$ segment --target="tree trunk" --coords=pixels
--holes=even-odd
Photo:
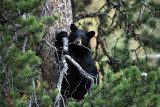
[[[55,14],[60,16],[60,19],[56,21],[56,24],[55,24],[47,30],[47,32],[44,36],[43,40],[51,46],[47,47],[46,47],[43,45],[40,50],[40,56],[42,59],[42,64],[41,66],[44,80],[49,84],[50,88],[55,89],[59,78],[60,71],[59,62],[56,56],[56,49],[55,51],[54,46],[53,48],[56,38],[55,39],[57,32],[62,31],[67,31],[69,34],[70,30],[70,25],[73,21],[72,14],[72,10],[71,1],[69,0],[46,0],[45,4],[42,11],[42,15],[47,16],[51,16],[53,19]]]

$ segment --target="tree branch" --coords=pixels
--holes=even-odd
[[[82,19],[86,18],[90,18],[98,16],[100,17],[100,16],[104,15],[108,17],[109,17],[109,19],[121,26],[126,32],[127,30],[127,28],[123,27],[120,23],[113,19],[111,16],[104,12],[96,12],[96,13],[82,14],[76,17],[75,18],[73,21],[74,22],[76,22]]]
[[[57,88],[59,91],[59,93],[56,97],[54,106],[59,107],[60,105],[60,100],[62,99],[64,101],[62,96],[61,93],[61,88],[63,79],[65,74],[67,75],[68,65],[65,58],[63,56],[63,54],[61,60],[62,60],[63,68],[61,72],[60,73],[59,80],[58,81]],[[63,106],[65,107],[65,102],[63,102]]]
[[[98,78],[95,76],[90,75],[90,74],[83,70],[81,66],[74,60],[68,55],[65,55],[65,58],[69,60],[72,64],[74,64],[76,68],[77,68],[81,75],[82,75],[86,78],[91,81],[91,85],[92,87],[94,83],[94,79]],[[97,84],[97,79],[96,82]]]
[[[61,59],[63,67],[62,71],[60,73],[59,80],[58,81],[57,88],[59,91],[59,93],[56,97],[54,106],[59,107],[60,105],[60,101],[62,98],[63,104],[64,107],[66,106],[63,98],[61,94],[61,90],[62,82],[65,74],[66,75],[67,75],[68,65],[65,58],[65,54],[64,56],[65,53],[62,53],[61,55]],[[63,37],[62,40],[63,44],[63,48],[64,52],[68,52],[68,38],[67,37]]]
[[[25,53],[25,48],[27,43],[28,37],[26,36],[23,43],[23,48],[22,52]]]
[[[103,16],[98,17],[100,18],[100,23],[98,27],[98,33],[97,38],[100,45],[104,54],[108,57],[109,61],[110,61],[109,64],[113,64],[113,63],[118,65],[123,66],[120,62],[119,64],[119,60],[118,62],[117,60],[112,58],[106,50],[102,39],[102,32],[101,32],[103,20],[102,21]]]
[[[98,16],[102,14],[101,12],[97,12],[95,13],[83,14],[80,15],[76,17],[75,18],[73,21],[74,22],[76,22],[82,19],[86,18],[90,18]]]

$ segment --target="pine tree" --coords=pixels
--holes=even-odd
[[[137,0],[133,1],[127,0],[106,0],[104,4],[97,12],[92,13],[88,13],[84,11],[85,5],[79,4],[80,7],[83,7],[83,10],[77,12],[76,16],[74,18],[75,23],[80,19],[91,18],[91,22],[90,20],[80,22],[83,28],[88,28],[89,26],[93,26],[93,18],[99,21],[98,26],[98,34],[96,38],[96,48],[93,52],[94,58],[98,63],[99,70],[103,76],[102,83],[98,86],[93,86],[94,90],[91,95],[87,94],[84,99],[79,102],[77,102],[71,98],[68,104],[69,107],[92,107],[90,106],[99,107],[124,107],[129,106],[142,107],[154,106],[158,107],[160,102],[159,99],[159,90],[160,86],[159,81],[160,81],[159,74],[159,59],[148,54],[158,53],[160,49],[160,38],[158,29],[159,29],[158,22],[159,24],[160,4],[158,1],[150,0]],[[153,59],[156,62],[152,62]]]
[[[57,32],[64,30],[69,33],[69,25],[73,22],[80,26],[78,27],[88,31],[89,26],[94,26],[96,22],[97,28],[96,45],[93,54],[93,58],[97,63],[101,76],[101,80],[99,85],[94,85],[92,93],[87,93],[84,99],[78,102],[71,98],[66,103],[68,107],[92,107],[90,106],[99,107],[110,107],[114,106],[118,107],[129,106],[142,107],[154,106],[158,107],[160,102],[159,98],[160,92],[160,76],[159,67],[160,61],[159,59],[152,63],[153,58],[147,54],[158,53],[160,49],[159,23],[160,15],[160,2],[153,0],[106,0],[104,3],[96,12],[88,13],[86,7],[93,2],[94,4],[94,0],[66,0],[65,2],[60,0],[47,1],[35,0],[2,0],[0,3],[0,79],[0,105],[5,107],[8,106],[14,106],[18,107],[23,106],[43,106],[47,107],[51,106],[55,106],[55,96],[60,95],[60,91],[56,88],[59,77],[60,70],[59,68],[60,64],[55,54],[57,50],[54,46],[55,37]],[[70,4],[72,2],[72,10]],[[72,17],[72,12],[73,14],[73,20]]]
[[[45,31],[45,29],[54,23],[54,20],[50,17],[42,17],[41,18],[40,13],[42,6],[43,3],[44,5],[44,1],[38,0],[29,0],[25,1],[21,0],[2,0],[0,3],[1,10],[0,11],[0,105],[3,106],[15,106],[19,107],[20,106],[24,106],[36,104],[38,107],[39,103],[39,99],[40,100],[45,104],[46,100],[50,99],[50,93],[54,93],[51,91],[46,91],[46,88],[49,86],[41,80],[41,71],[38,67],[42,62],[41,58],[39,58],[36,54],[36,43],[40,42],[41,41]],[[52,104],[52,100],[47,103],[48,105]]]
[[[133,66],[128,68],[127,68],[118,73],[114,73],[113,71],[109,70],[106,73],[104,77],[104,80],[101,86],[100,87],[96,86],[94,86],[94,90],[91,96],[90,95],[86,95],[84,99],[80,102],[79,103],[71,100],[73,102],[69,102],[68,106],[71,107],[82,107],[82,106],[86,107],[90,107],[93,105],[96,107],[110,107],[114,106],[118,107],[135,106],[141,107],[141,106],[145,107],[152,106],[158,106],[160,102],[159,101],[159,92],[160,84],[158,83],[160,79],[160,73],[157,71],[152,71],[148,73],[147,77],[144,76],[143,78],[142,73],[137,66]]]

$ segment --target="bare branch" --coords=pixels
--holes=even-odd
[[[26,36],[23,43],[23,48],[22,52],[25,53],[25,50],[28,39],[28,37]]]
[[[142,4],[146,7],[153,11],[155,10],[153,9],[147,5],[144,1],[141,0]]]
[[[61,90],[62,82],[65,74],[66,75],[67,75],[68,65],[64,56],[65,53],[62,53],[61,55],[61,59],[63,67],[62,71],[60,73],[59,79],[57,84],[57,88],[59,91],[59,95],[57,95],[55,101],[55,105],[53,106],[59,107],[60,105],[60,101],[62,98],[63,104],[64,107],[66,106],[63,98],[61,94]],[[68,38],[67,37],[63,37],[62,39],[63,45],[63,50],[66,52],[68,52]]]
[[[57,49],[56,47],[52,45],[48,42],[44,40],[43,40],[47,45],[54,49],[58,60],[59,61]]]
[[[103,16],[98,17],[100,18],[100,23],[98,27],[98,32],[97,39],[99,40],[97,40],[102,49],[102,50],[105,56],[106,55],[108,57],[109,61],[108,65],[109,63],[109,65],[116,64],[123,67],[124,65],[120,62],[117,60],[113,58],[111,57],[113,56],[110,56],[109,52],[106,51],[105,46],[102,39],[102,32],[101,28],[102,30]]]
[[[63,50],[66,52],[68,52],[68,39],[69,38],[66,37],[62,38],[63,44]]]
[[[1,74],[4,73],[5,73],[7,65],[4,63],[3,65],[3,69],[1,73]]]
[[[6,22],[6,18],[4,16],[1,12],[0,10],[0,16],[3,18],[1,19],[0,20],[1,23],[5,23]]]
[[[106,3],[97,11],[99,12],[105,7],[107,3]]]
[[[37,98],[35,90],[36,87],[35,82],[33,78],[31,78],[32,84],[34,91],[34,99],[36,103],[37,107],[39,107],[39,105],[37,101]]]
[[[101,12],[95,12],[97,13],[93,13],[85,14],[77,16],[73,22],[76,22],[82,19],[87,18],[92,18],[93,17],[105,15],[105,16],[110,17],[108,18],[122,27],[126,32],[127,30],[128,29],[122,26],[121,26],[122,25],[111,17],[111,16],[104,12],[103,13]]]
[[[101,12],[97,12],[95,13],[83,14],[80,15],[76,17],[75,18],[73,22],[76,22],[82,19],[86,18],[90,18],[98,16],[102,14]]]
[[[44,5],[42,9],[41,16],[44,16],[45,14],[46,8],[45,8],[47,4],[48,0],[45,0],[45,1]]]
[[[48,2],[45,7],[47,10],[50,16],[53,18],[53,15],[52,15],[48,6]]]
[[[63,81],[63,78],[65,74],[67,75],[66,71],[67,72],[68,69],[68,65],[65,58],[64,57],[62,57],[62,64],[63,64],[63,68],[62,71],[61,70],[60,76],[58,81],[57,88],[59,90],[59,95],[57,95],[55,100],[55,105],[54,106],[59,107],[60,104],[59,104],[61,99],[63,100],[63,98],[61,94],[61,86],[62,86],[62,81]],[[63,105],[65,107],[65,103],[63,102]],[[62,55],[63,56],[63,55]]]
[[[75,65],[75,68],[76,66],[78,70],[81,74],[82,75],[86,78],[91,81],[92,85],[94,84],[94,77],[96,79],[97,77],[91,75],[82,69],[82,67],[68,55],[65,55],[65,58],[69,60],[71,63]],[[98,81],[96,81],[96,82],[97,82]]]

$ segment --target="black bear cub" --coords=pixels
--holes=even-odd
[[[68,53],[85,71],[93,76],[97,77],[97,81],[99,78],[98,72],[93,60],[92,59],[91,51],[90,40],[93,36],[94,38],[95,32],[93,31],[87,32],[83,30],[78,30],[76,26],[73,24],[71,24],[71,33],[68,38],[69,40],[69,49]],[[77,100],[78,101],[84,98],[84,95],[88,92],[90,88],[91,82],[81,75],[78,70],[71,62],[67,60],[67,62],[69,67],[67,72],[67,76],[63,78],[61,93],[65,99],[71,97]],[[68,36],[66,32],[60,32],[57,36],[56,47],[58,48],[62,47],[62,37]],[[59,52],[59,57],[61,53],[62,52]]]

